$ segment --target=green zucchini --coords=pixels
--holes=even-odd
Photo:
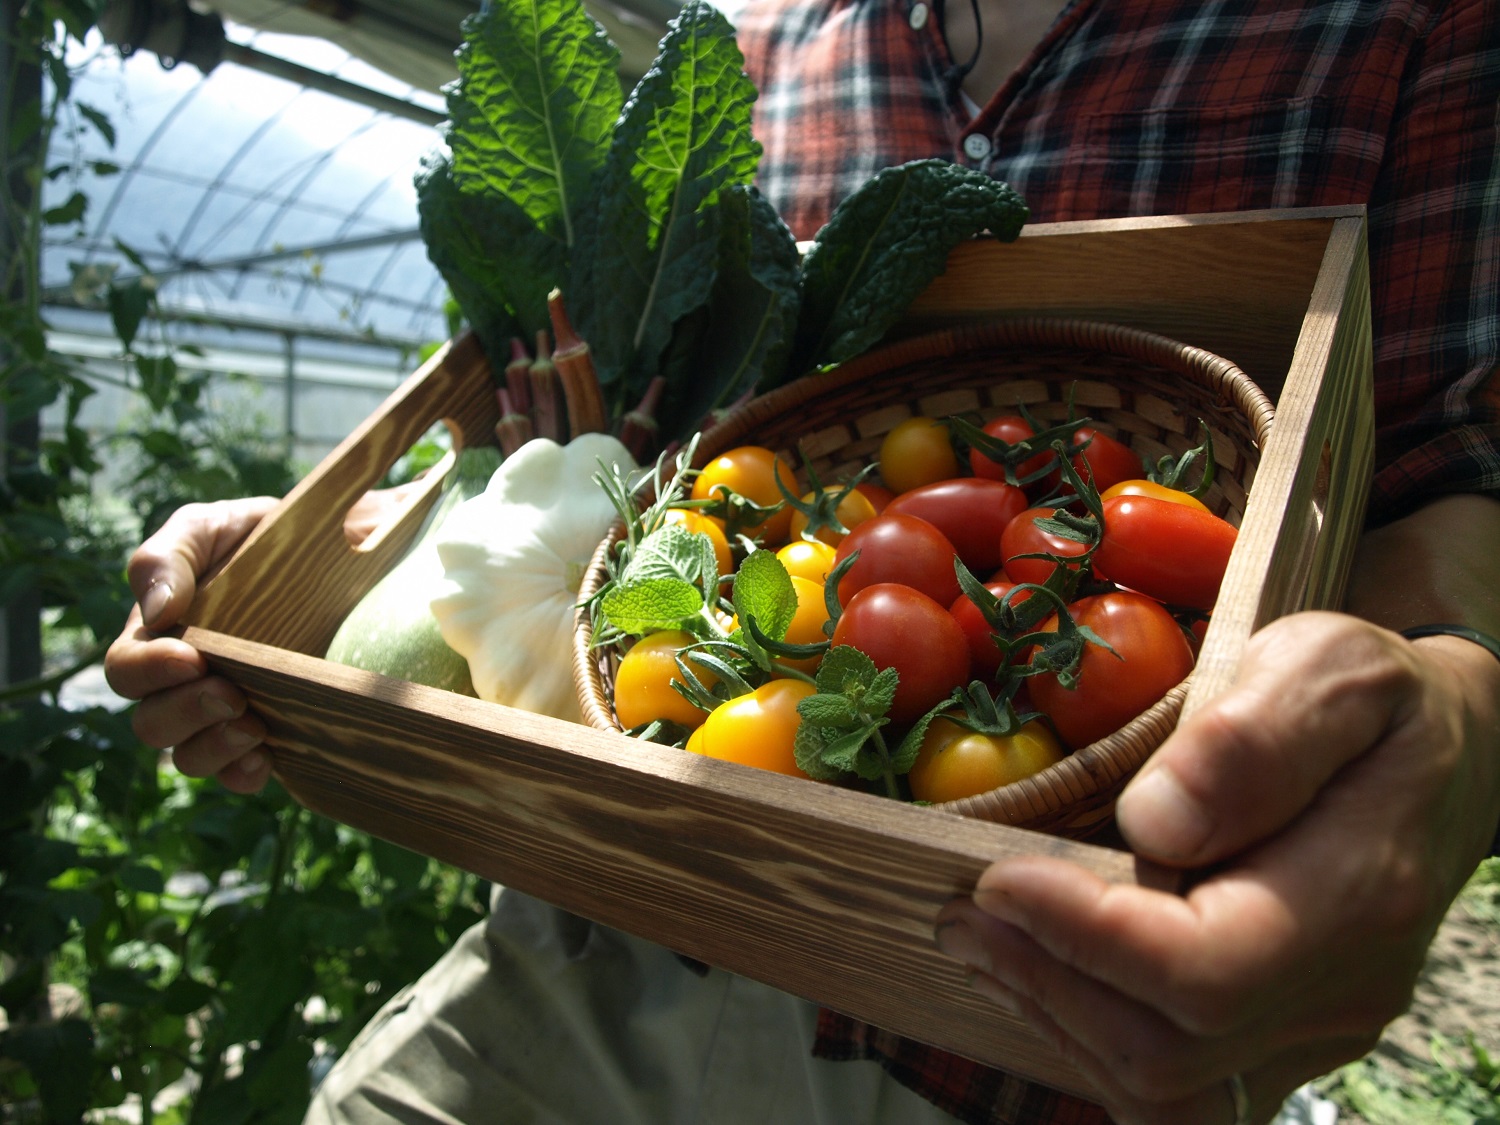
[[[409,550],[354,607],[340,625],[325,655],[331,661],[408,681],[474,696],[468,662],[445,642],[430,607],[431,596],[445,574],[436,549],[437,534],[446,518],[463,502],[483,492],[502,457],[494,446],[461,449],[450,475]]]

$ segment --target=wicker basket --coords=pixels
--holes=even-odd
[[[885,433],[909,416],[966,414],[986,419],[1023,405],[1043,423],[1066,420],[1070,395],[1074,410],[1136,450],[1149,465],[1165,454],[1179,454],[1198,443],[1200,418],[1211,432],[1219,471],[1205,503],[1237,525],[1274,415],[1270,401],[1240,369],[1214,354],[1126,326],[1071,320],[1013,319],[961,326],[884,346],[826,373],[800,379],[754,400],[702,435],[697,454],[699,465],[742,443],[765,445],[781,453],[800,473],[809,463],[825,483],[845,479],[875,457]],[[1129,725],[1026,780],[941,806],[961,814],[1083,839],[1108,825],[1117,792],[1173,728],[1186,691],[1186,681]],[[616,654],[592,648],[589,615],[580,612],[574,652],[575,676],[585,721],[600,729],[621,730],[610,701]],[[617,527],[597,550],[580,590],[581,601],[589,599],[606,580],[605,560],[621,530]]]

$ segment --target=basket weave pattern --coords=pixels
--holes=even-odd
[[[1225,359],[1164,337],[1117,325],[1081,321],[1026,318],[965,325],[889,344],[825,373],[805,377],[754,400],[702,435],[697,452],[698,466],[741,444],[759,444],[777,451],[805,478],[809,466],[826,485],[848,478],[875,458],[884,435],[908,417],[963,414],[982,421],[1024,405],[1044,426],[1067,419],[1069,411],[1130,445],[1149,466],[1165,454],[1178,455],[1200,442],[1200,418],[1213,438],[1218,475],[1204,502],[1217,514],[1238,525],[1273,417],[1271,402],[1245,374]],[[1076,837],[1092,835],[1109,821],[1117,792],[1174,727],[1186,688],[1185,683],[1121,730],[1023,781],[939,807],[965,815]],[[609,700],[616,654],[590,648],[591,622],[580,611],[573,665],[585,721],[602,729],[620,730]],[[618,528],[598,548],[579,594],[584,601],[606,581],[605,561],[618,535]]]

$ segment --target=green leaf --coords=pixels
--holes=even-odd
[[[566,247],[573,244],[575,223],[588,198],[590,182],[603,161],[624,99],[618,84],[619,53],[582,5],[568,0],[511,0],[487,6],[463,22],[464,40],[456,59],[460,79],[448,89],[449,124],[445,135],[452,153],[454,183],[462,194],[508,199],[548,236]]]
[[[786,568],[773,551],[751,551],[735,574],[732,598],[738,618],[743,623],[753,618],[761,632],[771,639],[778,641],[784,638],[797,610],[797,595]]]
[[[667,524],[658,528],[638,544],[621,578],[622,585],[655,578],[677,578],[699,589],[700,606],[717,591],[719,576],[712,543],[706,536],[693,533],[681,524]]]
[[[576,325],[590,344],[602,383],[607,387],[631,378],[615,392],[616,401],[634,401],[644,390],[668,344],[674,324],[706,303],[715,279],[720,232],[709,214],[727,186],[752,184],[761,151],[750,130],[751,110],[756,94],[725,16],[703,0],[690,0],[671,23],[656,62],[637,85],[618,124],[575,252],[568,290]]]
[[[701,616],[704,606],[701,590],[679,577],[658,577],[618,584],[610,589],[600,601],[600,613],[611,626],[627,634],[638,635],[670,629],[683,628]]]
[[[4,1038],[3,1055],[18,1060],[29,1070],[39,1089],[47,1120],[59,1122],[79,1121],[90,1107],[91,1079],[94,1069],[92,1028],[82,1019],[68,1019],[55,1023],[23,1024],[10,1030]]]
[[[919,293],[944,270],[950,252],[961,242],[985,230],[1004,242],[1016,238],[1029,213],[1022,199],[1006,183],[942,159],[915,161],[881,171],[837,207],[803,260],[804,293],[794,369],[804,370],[849,359],[875,344]]]
[[[86,120],[91,123],[109,147],[113,148],[116,144],[117,136],[113,124],[107,115],[96,108],[85,103],[75,103],[75,107]]]
[[[548,325],[546,294],[566,276],[580,210],[587,205],[591,183],[603,161],[624,99],[617,80],[618,52],[581,5],[560,0],[518,0],[486,7],[463,23],[465,38],[457,57],[459,80],[448,88],[447,153],[426,158],[416,178],[421,229],[428,252],[490,355],[507,356],[509,338],[519,333],[528,340]]]
[[[509,249],[500,244],[498,232],[510,230],[514,207],[505,200],[484,196],[462,196],[452,178],[452,164],[445,155],[434,154],[424,159],[416,178],[420,229],[431,261],[442,276],[488,355],[509,355],[509,340],[517,334],[528,340],[545,324],[545,293],[539,307],[528,309],[525,324],[512,309],[526,301],[514,291],[525,288],[511,283],[529,269],[539,277],[550,276],[545,260],[557,245],[532,226]]]
[[[45,224],[55,226],[82,221],[87,211],[88,197],[82,193],[75,191],[64,203],[46,210],[42,214],[42,219]]]
[[[671,348],[663,361],[671,388],[657,416],[666,432],[690,430],[713,411],[727,407],[747,391],[769,389],[784,381],[800,303],[800,259],[794,238],[772,205],[753,188],[734,184],[721,193],[718,210],[719,232],[718,264],[713,289],[706,305],[690,320],[678,321]]]

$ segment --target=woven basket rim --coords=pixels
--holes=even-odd
[[[1275,410],[1265,393],[1233,362],[1206,350],[1154,332],[1110,322],[1053,317],[999,317],[949,326],[885,344],[839,366],[796,379],[746,403],[700,436],[696,463],[701,466],[718,453],[743,442],[767,421],[786,415],[803,404],[893,369],[981,351],[1026,347],[1099,352],[1184,375],[1217,395],[1246,419],[1258,447],[1265,448]],[[1097,742],[1079,748],[1035,775],[976,796],[936,804],[932,807],[962,815],[1022,826],[1059,819],[1072,810],[1113,796],[1174,728],[1191,676],[1131,723]],[[584,721],[600,729],[620,730],[609,703],[599,659],[590,646],[593,635],[587,604],[603,584],[605,560],[624,527],[618,521],[594,552],[580,590],[573,663]]]

